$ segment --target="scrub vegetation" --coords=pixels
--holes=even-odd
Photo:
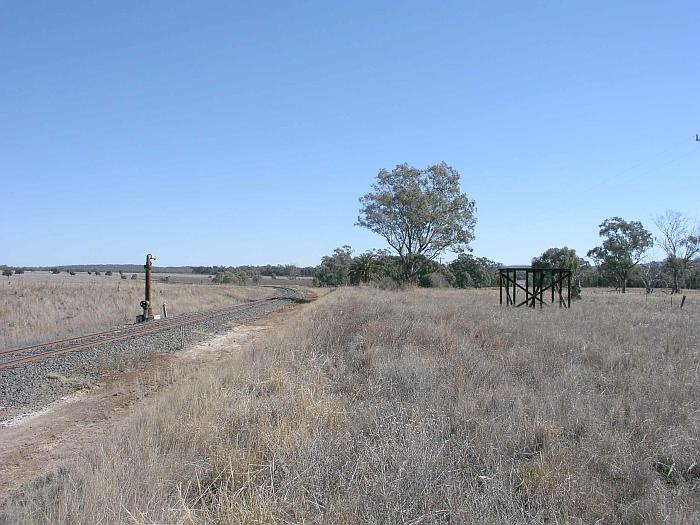
[[[282,326],[259,337],[252,345],[210,367],[171,372],[172,388],[143,402],[144,407],[96,447],[24,492],[22,498],[3,510],[5,523],[595,523],[689,523],[700,513],[700,403],[697,395],[700,336],[700,313],[694,293],[682,311],[661,300],[652,302],[641,293],[616,294],[588,292],[573,308],[517,309],[498,307],[494,290],[385,290],[346,287],[292,313]]]

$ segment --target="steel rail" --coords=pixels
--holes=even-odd
[[[84,343],[68,346],[64,348],[50,350],[32,354],[9,361],[0,364],[0,371],[13,368],[36,361],[40,361],[65,354],[87,349],[92,349],[104,344],[119,342],[164,332],[191,324],[245,310],[262,304],[256,302],[255,304],[249,303],[205,315],[188,317],[184,319],[180,318],[178,322],[166,324],[160,323],[149,326],[147,330],[132,331],[118,336],[105,339],[91,341]],[[262,302],[267,302],[274,299],[269,299]]]
[[[142,331],[149,331],[152,326],[156,325],[160,327],[169,324],[176,323],[180,320],[195,316],[200,316],[214,314],[219,311],[225,311],[236,307],[257,304],[262,304],[266,299],[224,308],[205,312],[189,312],[157,321],[153,321],[114,328],[109,330],[58,340],[37,344],[19,348],[9,349],[0,351],[0,358],[5,356],[36,351],[45,348],[79,341],[91,338],[96,338],[124,332],[135,333]]]
[[[287,291],[289,295],[282,297],[275,297],[252,301],[218,309],[201,312],[188,312],[156,321],[148,321],[150,322],[117,327],[105,331],[82,335],[69,338],[51,341],[46,342],[19,348],[0,350],[0,358],[11,355],[36,351],[44,348],[71,343],[90,338],[97,338],[125,332],[134,333],[141,331],[149,332],[155,322],[160,327],[170,324],[176,323],[185,318],[192,317],[200,317],[215,314],[220,311],[228,311],[232,308],[263,303],[271,299],[288,299],[298,292],[291,288],[287,288],[280,286],[266,286],[262,286]]]
[[[276,300],[291,299],[290,297],[275,297],[254,301],[212,311],[189,313],[159,321],[154,321],[129,327],[125,327],[83,336],[11,350],[6,350],[0,353],[0,357],[22,353],[32,353],[29,355],[0,363],[0,370],[6,370],[18,367],[33,362],[40,361],[61,355],[99,346],[105,344],[124,341],[135,338],[168,331],[180,327],[242,311]],[[55,349],[49,347],[72,342],[63,348]],[[103,338],[84,342],[80,342],[95,337],[103,337]],[[48,348],[50,349],[36,354],[36,350]],[[116,335],[113,337],[104,337],[112,334]]]

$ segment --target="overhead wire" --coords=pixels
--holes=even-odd
[[[674,149],[678,152],[678,148],[669,148],[664,151],[624,169],[618,171],[603,178],[597,178],[584,186],[576,186],[574,189],[578,197],[585,197],[592,190],[598,190],[609,188],[613,183],[628,180],[660,170],[699,153],[700,147],[694,144],[692,148],[684,148],[682,152],[667,159],[661,164],[656,164],[652,166],[647,165],[665,156]],[[570,198],[564,201],[560,201],[550,204],[546,209],[551,212],[566,208],[570,210],[573,203]],[[638,170],[644,166],[649,166],[639,172]]]

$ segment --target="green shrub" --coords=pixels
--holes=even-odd
[[[224,271],[216,274],[213,279],[213,282],[219,284],[225,284],[244,285],[250,282],[255,282],[255,275],[242,271],[233,272],[229,271]]]

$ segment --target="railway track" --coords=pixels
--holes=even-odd
[[[283,295],[249,302],[224,308],[202,312],[193,312],[170,317],[161,320],[121,327],[101,332],[18,348],[0,351],[0,371],[19,367],[34,362],[41,361],[65,354],[98,347],[104,344],[126,341],[131,339],[164,332],[189,325],[234,314],[282,299],[299,300],[299,292],[295,289],[273,286],[269,286],[284,291]]]

